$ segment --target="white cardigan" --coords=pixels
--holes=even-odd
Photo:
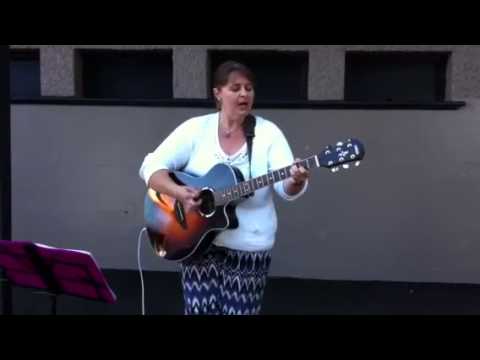
[[[216,113],[189,119],[174,130],[153,153],[147,155],[140,169],[140,176],[148,186],[150,178],[158,170],[183,171],[192,175],[201,176],[205,175],[211,168],[219,163],[226,163],[239,169],[247,180],[250,176],[248,154],[246,143],[235,155],[229,156],[222,150],[218,137],[219,113]],[[273,197],[274,191],[285,200],[294,201],[304,194],[308,187],[308,182],[300,193],[295,196],[290,196],[285,192],[283,183],[279,182],[273,186],[257,190],[254,196],[240,203],[236,211],[239,221],[239,228],[225,231],[216,237],[214,244],[220,246],[236,250],[249,252],[271,250],[274,246],[278,223]],[[277,170],[293,164],[294,158],[290,147],[282,131],[273,123],[263,118],[257,116],[256,134],[253,145],[252,174],[253,178],[265,175],[270,171]]]

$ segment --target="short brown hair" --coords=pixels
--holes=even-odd
[[[255,78],[253,72],[245,65],[241,63],[234,61],[228,61],[221,64],[217,69],[214,75],[213,82],[213,87],[218,88],[226,85],[228,82],[230,74],[234,72],[238,72],[244,76],[250,81],[254,84],[255,82]]]
[[[213,79],[213,88],[219,88],[227,85],[230,76],[233,72],[237,72],[241,74],[247,78],[255,86],[255,77],[253,73],[250,68],[243,64],[235,61],[230,60],[223,63],[219,66],[215,72]],[[220,108],[220,103],[219,105],[217,99],[214,100],[217,102],[217,108]]]

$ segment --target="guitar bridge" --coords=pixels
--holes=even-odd
[[[175,201],[175,205],[174,206],[176,218],[178,222],[185,231],[186,229],[187,231],[188,227],[186,219],[185,211],[182,203],[178,201]]]

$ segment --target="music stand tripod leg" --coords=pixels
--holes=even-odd
[[[51,301],[51,315],[56,316],[57,314],[57,305],[58,295],[54,294],[49,294]]]
[[[3,315],[12,315],[13,313],[12,296],[12,289],[11,285],[8,280],[2,277],[0,277],[0,283],[0,287],[2,291],[2,299],[3,311]],[[2,275],[4,271],[0,271],[0,276]]]
[[[50,292],[46,292],[40,291],[42,292],[35,292],[35,294],[42,296],[46,296],[49,298],[50,302],[50,315],[56,316],[57,314],[58,316],[58,294],[55,294]]]

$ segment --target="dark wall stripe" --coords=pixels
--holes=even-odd
[[[318,109],[361,110],[365,109],[378,110],[403,110],[407,109],[420,110],[455,110],[466,106],[466,102],[460,101],[432,102],[359,102],[337,101],[310,101],[280,102],[257,102],[254,108],[261,109]],[[150,100],[127,100],[105,99],[63,98],[44,98],[33,99],[13,99],[11,103],[15,105],[55,105],[88,106],[121,106],[144,107],[169,107],[192,108],[206,108],[215,109],[215,105],[211,100],[197,99]]]

